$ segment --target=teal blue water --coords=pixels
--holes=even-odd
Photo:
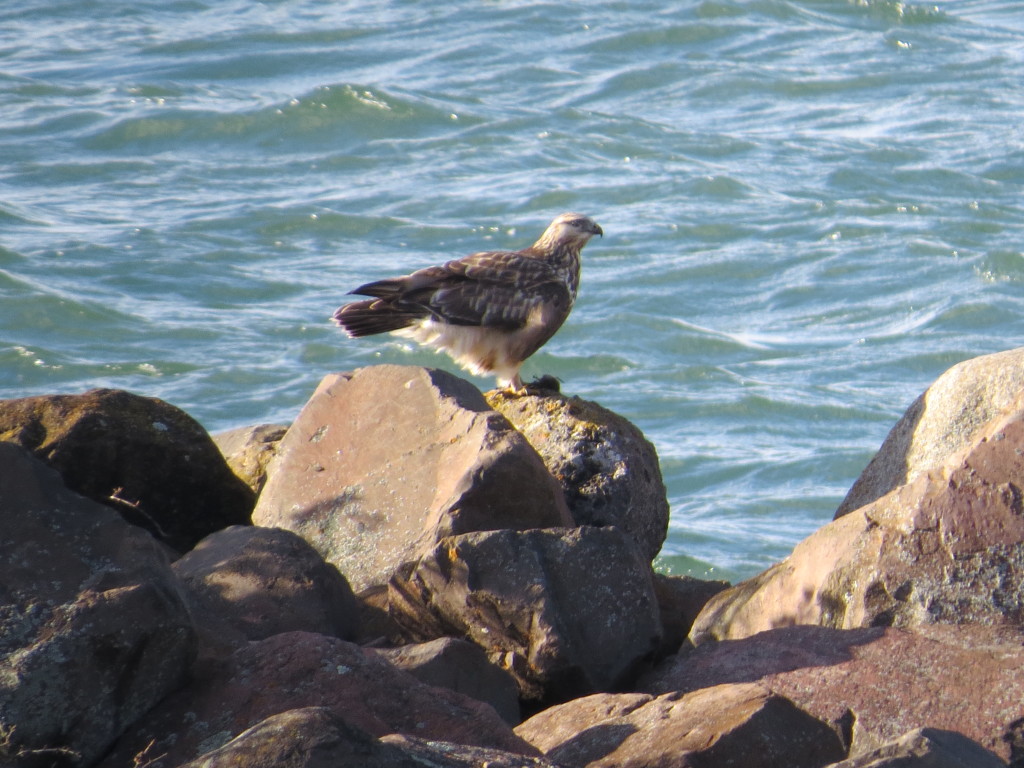
[[[587,246],[580,299],[566,327],[525,366],[524,375],[556,374],[567,392],[597,401],[637,422],[659,450],[673,511],[665,562],[677,571],[739,579],[785,556],[796,542],[824,523],[905,407],[938,375],[959,360],[1024,344],[1024,16],[1020,2],[972,0],[940,5],[867,0],[734,0],[553,3],[495,0],[438,4],[325,0],[23,0],[0,5],[0,398],[116,386],[169,400],[213,430],[293,418],[324,373],[382,362],[449,366],[447,360],[388,337],[347,341],[328,318],[357,284],[479,250],[528,246],[555,214],[574,209],[595,217],[607,235]]]

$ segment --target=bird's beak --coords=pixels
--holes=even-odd
[[[603,237],[603,231],[600,225],[595,224],[594,233],[598,235]]]

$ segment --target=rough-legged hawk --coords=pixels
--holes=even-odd
[[[524,388],[519,374],[522,363],[552,337],[569,315],[576,297],[580,273],[580,252],[593,235],[604,235],[601,227],[588,217],[577,213],[564,213],[555,218],[535,244],[521,251],[492,251],[480,252],[406,275],[365,284],[350,293],[374,298],[344,305],[333,316],[351,338],[392,332],[449,354],[459,365],[476,375],[492,374],[509,389],[520,393]]]

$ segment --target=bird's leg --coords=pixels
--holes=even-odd
[[[508,382],[506,389],[506,393],[513,396],[522,396],[527,394],[527,388],[523,383],[518,370]]]

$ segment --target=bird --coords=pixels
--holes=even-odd
[[[477,376],[494,375],[507,392],[521,395],[527,392],[520,375],[521,365],[558,331],[574,306],[580,280],[581,250],[594,235],[603,236],[603,229],[589,216],[573,212],[557,215],[533,246],[517,251],[483,251],[400,276],[363,284],[349,294],[373,297],[341,306],[332,317],[351,339],[389,332],[448,354],[459,366]]]

